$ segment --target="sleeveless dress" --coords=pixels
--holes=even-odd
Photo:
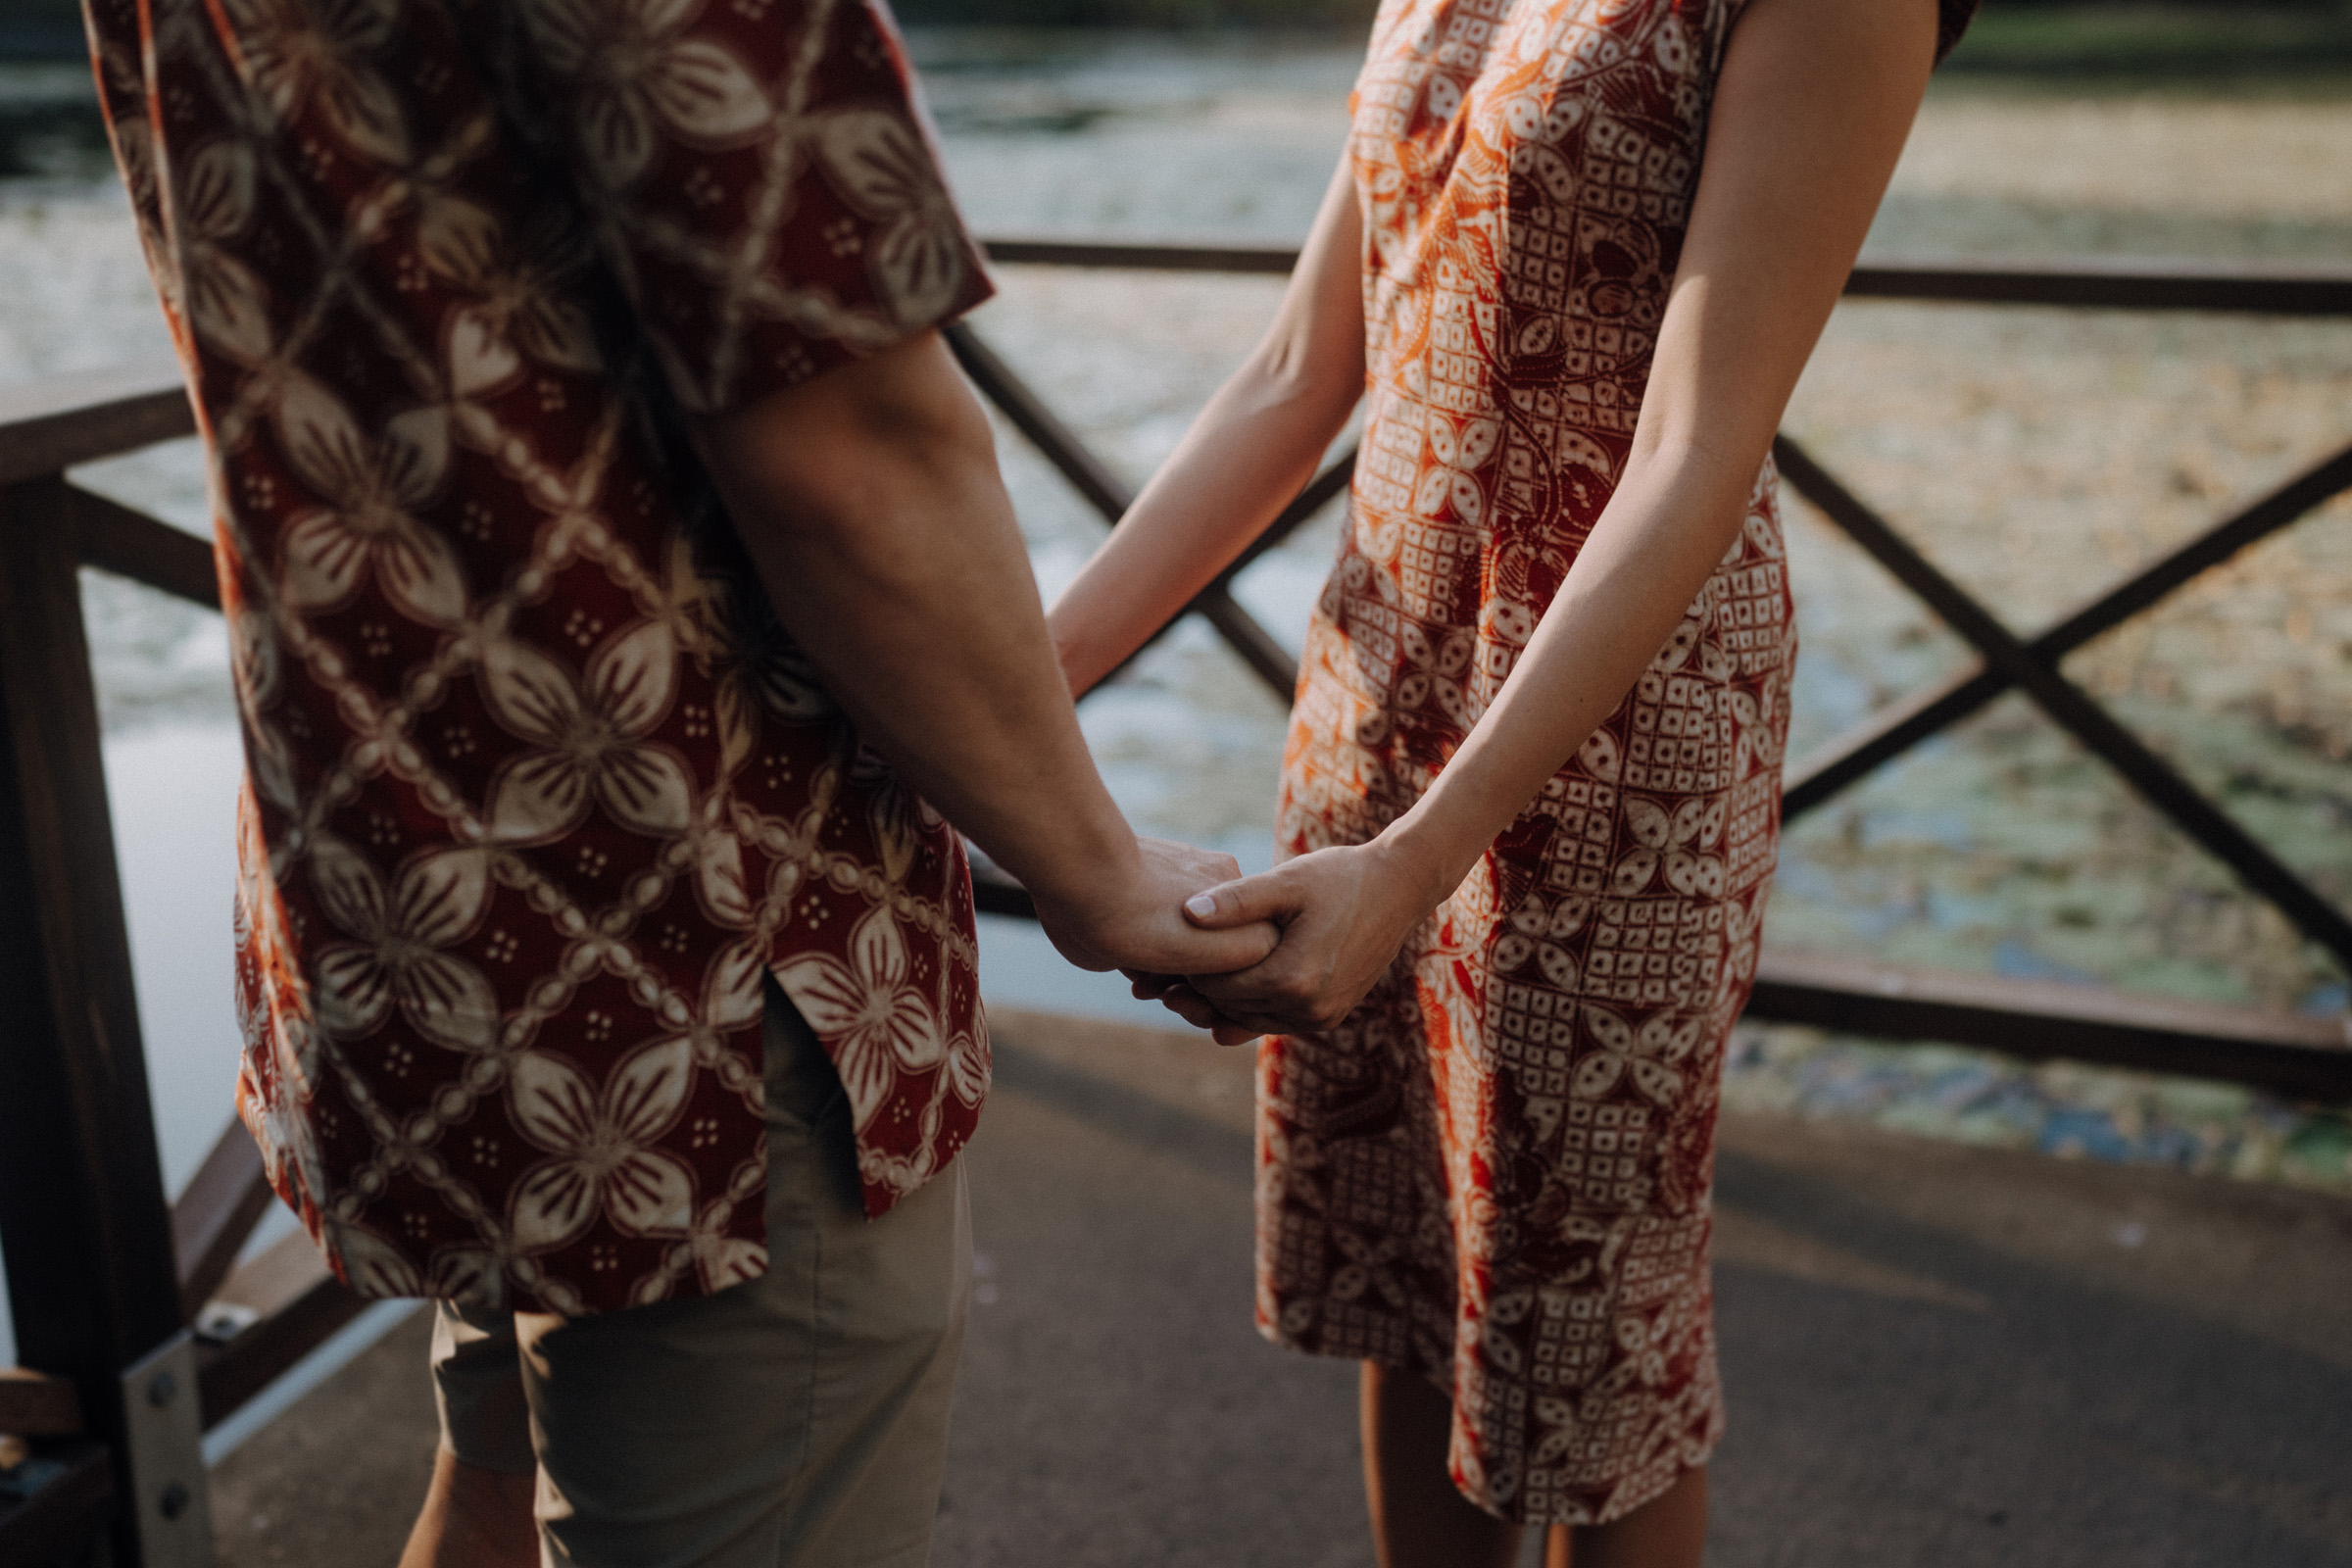
[[[1723,1047],[1752,986],[1776,834],[1795,636],[1773,469],[1765,466],[1740,533],[1639,685],[1502,835],[1349,1018],[1329,1033],[1270,1039],[1258,1057],[1257,1324],[1277,1344],[1420,1372],[1452,1395],[1452,1478],[1483,1509],[1523,1522],[1599,1524],[1641,1507],[1709,1456],[1724,1426],[1711,1315],[1709,1193]],[[1695,189],[1711,95],[1740,0],[1387,0],[1351,101],[1351,155],[1363,217],[1368,412],[1347,538],[1309,628],[1286,754],[1276,838],[1288,855],[1370,840],[1424,792],[1504,681],[1622,474]],[[1944,0],[1941,47],[1949,48],[1974,0]]]

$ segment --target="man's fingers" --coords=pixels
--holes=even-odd
[[[1182,972],[1188,975],[1219,974],[1251,967],[1266,958],[1278,946],[1281,934],[1273,925],[1255,921],[1234,929],[1186,930],[1181,934]]]
[[[1287,1013],[1310,1004],[1314,1001],[1309,989],[1282,971],[1289,965],[1266,965],[1241,973],[1201,973],[1194,978],[1195,989],[1214,1004],[1237,1015],[1246,1011]]]
[[[1141,1000],[1156,1000],[1172,987],[1182,983],[1180,976],[1126,967],[1122,967],[1119,972],[1131,982],[1131,994]]]
[[[1214,1007],[1186,986],[1179,984],[1171,987],[1157,998],[1163,1005],[1196,1028],[1212,1029],[1227,1023]]]
[[[1189,981],[1194,990],[1230,1021],[1249,1023],[1267,1033],[1311,1033],[1329,1029],[1344,1019],[1356,1000],[1337,995],[1297,972],[1294,965],[1278,962],[1239,973],[1196,975]]]
[[[1180,983],[1171,987],[1158,998],[1162,1004],[1195,1027],[1209,1031],[1215,1043],[1223,1048],[1249,1045],[1269,1031],[1264,1021],[1237,1019],[1227,1016],[1187,986]]]

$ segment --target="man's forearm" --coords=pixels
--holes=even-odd
[[[698,433],[737,526],[780,617],[868,742],[920,793],[1014,875],[1049,897],[1092,882],[1136,858],[1136,841],[1093,767],[1051,649],[1030,564],[997,470],[989,427],[928,333],[849,377],[828,375],[822,397],[764,419],[760,412],[709,423]],[[908,378],[922,383],[915,397],[898,396]]]

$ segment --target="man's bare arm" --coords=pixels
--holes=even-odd
[[[1103,786],[1087,750],[1052,645],[1023,543],[997,468],[991,429],[937,333],[927,331],[739,411],[696,422],[694,436],[781,619],[864,737],[913,787],[1032,891],[1049,933],[1073,962],[1200,972],[1241,967],[1270,951],[1273,934],[1263,925],[1214,934],[1188,930],[1177,906],[1196,888],[1231,875],[1229,858],[1135,836]]]

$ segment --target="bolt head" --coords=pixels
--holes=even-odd
[[[156,1372],[147,1387],[147,1396],[150,1404],[159,1408],[169,1404],[176,1395],[177,1389],[176,1379],[170,1370]]]
[[[165,1488],[159,1499],[159,1509],[166,1520],[176,1520],[186,1512],[192,1499],[188,1487],[174,1480]]]

